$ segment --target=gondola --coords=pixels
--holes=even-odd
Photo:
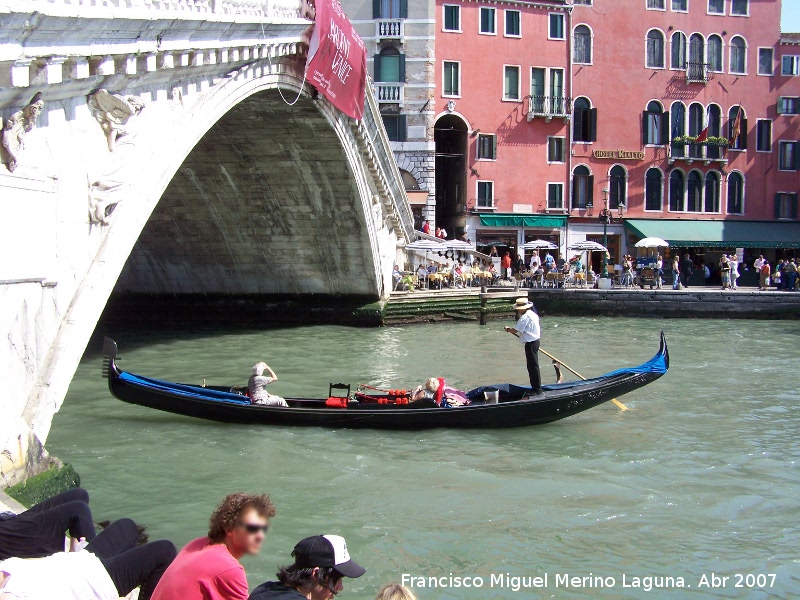
[[[659,351],[652,359],[637,367],[620,369],[592,379],[545,385],[543,394],[529,396],[530,388],[509,383],[475,388],[467,393],[470,404],[458,407],[441,407],[429,400],[412,402],[379,395],[371,397],[356,393],[357,400],[346,393],[344,400],[335,399],[287,398],[288,407],[253,405],[244,394],[245,388],[180,384],[149,378],[121,370],[117,366],[117,344],[107,337],[104,344],[104,371],[111,393],[124,402],[181,415],[229,423],[314,426],[345,428],[408,429],[446,428],[508,428],[548,423],[572,416],[653,382],[667,372],[669,365],[667,344],[662,331]],[[489,389],[499,390],[497,403],[487,403],[484,392]]]

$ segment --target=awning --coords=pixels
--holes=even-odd
[[[673,246],[682,247],[726,248],[800,248],[800,223],[749,221],[697,220],[626,219],[625,226],[630,232],[641,238],[654,236],[663,238]]]
[[[519,214],[511,213],[507,214],[497,213],[492,213],[488,214],[480,214],[480,222],[482,226],[495,227],[516,227],[539,228],[560,228],[565,226],[567,221],[567,215],[559,215]]]

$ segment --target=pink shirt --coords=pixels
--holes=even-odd
[[[167,569],[156,587],[152,600],[248,600],[248,586],[243,566],[230,553],[224,544],[210,544],[207,536],[188,543],[180,552],[173,562]]]

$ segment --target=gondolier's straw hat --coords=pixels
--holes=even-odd
[[[532,307],[534,304],[524,297],[522,297],[517,299],[514,305],[514,310],[526,310]]]

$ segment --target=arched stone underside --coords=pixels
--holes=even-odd
[[[216,122],[191,151],[167,187],[140,236],[117,284],[116,291],[158,294],[317,294],[381,296],[381,281],[375,278],[375,259],[359,189],[337,133],[312,99],[303,96],[290,107],[274,89],[257,92],[239,103]],[[294,99],[294,91],[283,95]]]

